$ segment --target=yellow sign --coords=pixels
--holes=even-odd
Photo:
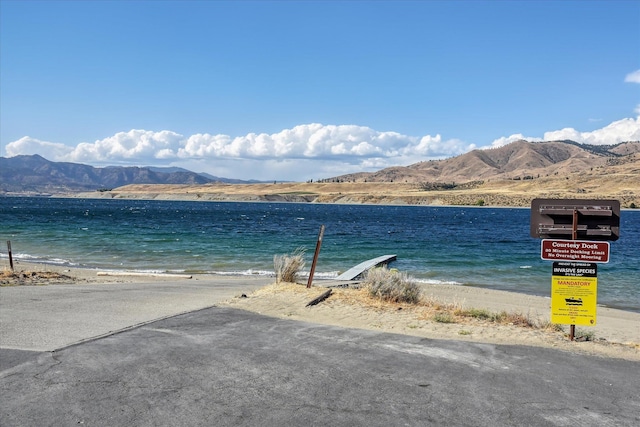
[[[551,305],[551,322],[558,324],[580,325],[587,326],[594,326],[596,322],[597,286],[597,277],[555,276],[555,274],[552,278]]]

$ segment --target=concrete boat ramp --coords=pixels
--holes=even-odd
[[[384,255],[363,262],[353,267],[336,277],[334,280],[343,281],[355,280],[359,278],[369,269],[383,265],[386,265],[391,262],[396,260],[397,256],[395,255]]]

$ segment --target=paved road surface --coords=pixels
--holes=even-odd
[[[640,426],[640,363],[571,354],[549,349],[432,340],[370,331],[347,329],[272,318],[231,308],[211,307],[171,317],[53,351],[31,351],[19,348],[1,349],[2,369],[0,376],[0,426],[211,426],[428,426]],[[51,304],[64,306],[64,298]]]
[[[273,283],[273,277],[222,277],[211,280],[186,279],[180,280],[155,279],[133,283],[80,284],[37,286],[0,287],[0,346],[4,348],[44,351],[52,351],[86,339],[106,334],[136,325],[185,312],[205,308],[243,293],[248,293],[269,283]]]

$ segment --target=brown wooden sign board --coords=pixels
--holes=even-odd
[[[558,261],[568,261],[598,263],[609,263],[610,246],[609,242],[593,241],[581,241],[548,239],[543,239],[541,246],[541,258],[545,260]]]
[[[571,239],[575,228],[577,240],[606,241],[616,241],[619,237],[620,213],[620,204],[618,200],[559,199],[533,199],[531,206],[531,216],[530,231],[532,237],[546,239]],[[573,224],[574,214],[577,218],[577,226]]]

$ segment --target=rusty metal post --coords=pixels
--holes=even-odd
[[[12,255],[11,242],[8,240],[7,242],[8,254],[10,265],[11,270],[12,272],[14,271],[14,267]]]
[[[316,247],[312,264],[307,285],[307,288],[310,288],[312,284],[314,273],[321,246],[324,232],[325,228],[325,224],[321,225]]]

